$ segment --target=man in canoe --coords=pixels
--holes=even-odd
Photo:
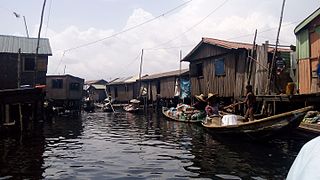
[[[246,109],[245,117],[245,121],[248,121],[248,117],[250,121],[253,121],[254,119],[254,107],[256,102],[256,98],[252,90],[252,85],[247,85],[246,88],[246,97],[244,102],[242,103],[245,103]]]
[[[217,98],[218,94],[209,93],[206,101],[207,101],[208,104],[205,109],[207,115],[210,117],[210,116],[219,115],[219,107],[218,109],[219,103],[218,105]]]
[[[192,114],[191,118],[192,120],[199,119],[204,119],[206,117],[205,108],[207,104],[206,100],[203,94],[199,94],[201,95],[197,95],[195,96],[196,102],[194,103],[192,107],[195,109],[194,114]]]

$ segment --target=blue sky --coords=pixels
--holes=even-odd
[[[154,50],[146,50],[143,72],[147,74],[177,69],[179,65],[179,51],[182,50],[185,56],[203,37],[209,37],[234,41],[252,42],[254,30],[258,28],[258,42],[261,43],[267,40],[274,44],[277,29],[282,1],[277,0],[195,0],[167,15],[133,30],[86,47],[67,52],[63,55],[64,50],[104,38],[118,32],[142,23],[178,6],[188,0],[86,0],[47,0],[42,36],[50,39],[53,55],[49,60],[48,74],[61,74],[66,65],[66,72],[78,76],[88,79],[109,79],[120,76],[138,75],[139,63],[139,54],[142,48],[146,49],[156,47]],[[26,17],[30,34],[36,37],[43,0],[35,0],[21,1],[15,0],[2,0],[0,7],[1,26],[0,34],[26,36],[22,18],[18,19],[13,15],[14,11]],[[298,23],[319,7],[320,3],[318,0],[286,0],[285,12],[280,39],[280,44],[295,44],[293,29]],[[211,15],[203,21],[205,16],[214,11]],[[220,9],[213,10],[225,3]],[[185,68],[189,64],[184,64]]]

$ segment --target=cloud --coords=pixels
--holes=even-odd
[[[230,40],[252,42],[254,30],[258,28],[258,42],[269,40],[274,44],[278,22],[277,12],[266,14],[260,9],[252,9],[250,13],[246,12],[248,7],[243,5],[238,7],[234,12],[227,9],[231,7],[228,4],[220,9],[202,23],[185,34],[180,35],[201,20],[223,1],[221,0],[217,1],[205,0],[196,0],[176,12],[158,19],[135,29],[122,34],[116,37],[110,38],[98,43],[67,52],[61,61],[61,58],[64,50],[101,39],[110,36],[116,32],[112,29],[99,29],[92,27],[86,30],[81,30],[77,27],[72,25],[59,32],[49,29],[47,35],[50,39],[54,55],[49,60],[49,67],[48,74],[61,73],[66,65],[66,72],[87,79],[98,79],[103,78],[109,80],[118,76],[129,76],[138,74],[141,49],[144,48],[143,68],[143,72],[148,74],[158,72],[174,70],[179,68],[179,50],[181,49],[185,56],[201,39],[201,37],[210,37]],[[127,20],[124,30],[154,18],[156,16],[143,9],[139,8],[134,10]],[[288,25],[283,27],[280,42],[287,44],[293,44],[295,38],[292,32],[293,26]],[[259,34],[259,31],[268,29],[270,30]],[[184,46],[180,48],[171,48],[169,47]],[[238,14],[241,10],[247,13]],[[60,65],[56,72],[56,67],[60,64]],[[156,47],[153,51],[149,49]],[[285,25],[291,22],[284,22]],[[164,43],[176,38],[168,43]]]

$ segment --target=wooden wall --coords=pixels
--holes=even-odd
[[[0,79],[0,89],[10,89],[17,88],[18,79],[18,54],[0,54],[0,65],[1,63],[0,70],[1,74]],[[29,85],[33,86],[34,84],[34,71],[29,71],[31,72],[24,71],[24,58],[27,57],[35,57],[31,55],[21,55],[20,66],[20,72],[21,80],[20,85]],[[37,77],[37,82],[44,85],[46,84],[46,76],[48,60],[47,56],[40,55],[38,59],[37,70],[38,68]]]
[[[203,62],[203,77],[191,77],[191,92],[193,96],[201,93],[206,95],[211,92],[212,93],[218,93],[220,97],[240,97],[244,95],[244,83],[246,75],[246,50],[240,51],[230,51],[230,53],[217,57],[211,57],[204,59],[200,61],[195,61],[190,63],[190,68],[194,67],[193,65],[196,63]],[[215,68],[214,63],[216,58],[224,58],[225,68],[225,75],[219,76],[215,75]]]
[[[256,58],[257,62],[254,62],[255,70],[253,76],[252,74],[252,79],[254,79],[254,88],[254,93],[257,94],[262,95],[266,94],[266,91],[268,79],[268,66],[269,68],[268,61],[268,44],[264,44],[261,46],[257,46],[256,54],[257,54]]]
[[[137,98],[138,96],[138,84],[136,83],[126,83],[126,84],[108,85],[107,86],[110,90],[111,91],[107,93],[111,93],[112,98],[117,101],[120,102],[127,102],[134,98]],[[118,97],[115,96],[115,91],[116,87],[118,92]]]
[[[64,76],[58,77],[60,76],[54,76],[52,77],[48,76],[46,82],[47,80],[46,93],[46,97],[47,99],[62,100],[68,100],[66,99],[75,100],[81,100],[83,95],[83,86],[84,82],[83,79],[73,77],[69,76]],[[54,79],[62,79],[63,81],[63,87],[60,89],[56,88],[52,88],[52,80]],[[79,83],[80,85],[79,90],[70,90],[70,83]]]
[[[224,54],[229,52],[229,50],[224,48],[219,47],[208,44],[203,44],[187,59],[190,59],[190,61],[195,60],[201,59],[208,58],[219,55]]]
[[[67,99],[77,100],[81,100],[83,96],[83,90],[84,80],[79,78],[76,78],[71,76],[67,76],[67,84],[66,82],[67,92],[68,94]],[[70,89],[70,84],[72,83],[79,83],[80,85],[79,89],[78,90],[74,90]]]
[[[175,94],[175,90],[176,80],[180,78],[177,76],[169,76],[171,77],[166,77],[148,80],[143,82],[143,86],[148,88],[148,100],[153,101],[155,101],[157,98],[157,92],[158,86],[160,83],[160,92],[159,96],[162,98],[173,98]],[[190,74],[186,75],[189,76],[189,75]]]
[[[306,53],[298,51],[298,55],[299,59],[298,62],[299,68],[298,66],[299,72],[298,71],[299,86],[299,90],[301,94],[305,94],[314,93],[320,92],[320,85],[318,85],[318,78],[316,73],[318,64],[319,64],[320,48],[320,16],[318,16],[306,26],[306,29],[302,31],[297,34],[297,38],[299,38],[300,37],[302,33],[306,33],[307,40],[306,38],[305,42],[308,44],[304,44],[309,47],[305,49],[309,50]],[[302,53],[309,55],[305,57],[300,55],[302,54]],[[299,47],[302,44],[298,44]]]

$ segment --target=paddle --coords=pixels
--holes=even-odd
[[[232,104],[222,108],[223,109],[228,109],[233,107],[237,105],[245,103],[246,102],[237,102],[239,103]]]

